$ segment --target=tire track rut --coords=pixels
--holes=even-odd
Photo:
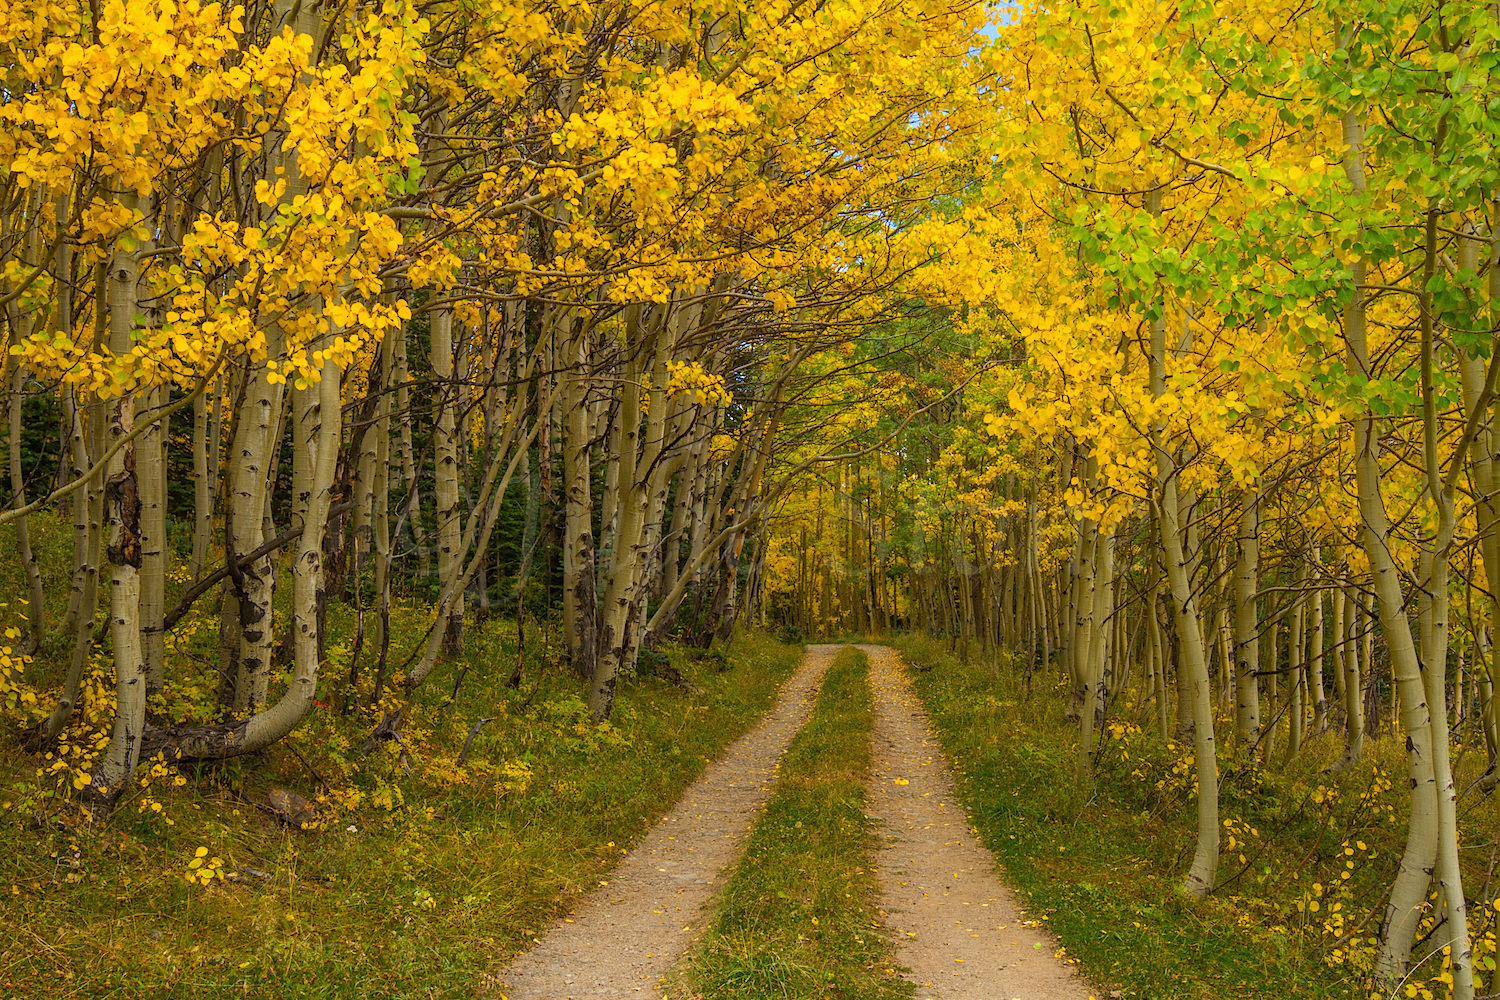
[[[809,716],[823,675],[841,645],[808,646],[806,655],[765,718],[712,762],[676,805],[593,891],[580,899],[573,915],[554,924],[536,946],[519,956],[493,976],[510,1000],[572,1000],[576,998],[658,998],[664,977],[699,938],[706,916],[703,909],[730,867],[739,861],[748,829],[770,795],[779,761]]]
[[[1057,956],[1057,941],[1034,921],[1028,920],[1015,894],[998,880],[994,855],[978,841],[956,796],[956,787],[921,704],[910,689],[896,653],[886,646],[860,645],[869,658],[876,713],[867,813],[884,829],[878,866],[882,888],[881,904],[896,945],[898,963],[910,968],[918,1000],[1092,1000],[1093,993],[1069,963]]]

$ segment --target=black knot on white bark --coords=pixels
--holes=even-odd
[[[116,566],[129,565],[137,569],[142,566],[142,540],[140,526],[141,504],[136,476],[132,463],[128,463],[126,469],[109,478],[105,484],[105,501],[120,529],[117,539],[109,545],[107,554],[111,563]]]

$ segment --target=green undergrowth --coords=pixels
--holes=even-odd
[[[1310,740],[1299,760],[1284,764],[1279,746],[1270,765],[1255,764],[1233,749],[1232,725],[1221,719],[1221,820],[1224,824],[1218,890],[1202,902],[1187,899],[1179,891],[1195,845],[1196,797],[1190,746],[1162,740],[1130,691],[1118,698],[1100,740],[1094,789],[1085,794],[1075,782],[1078,725],[1065,719],[1067,691],[1055,674],[1035,676],[1029,696],[1024,669],[958,661],[939,641],[909,635],[888,640],[913,665],[913,682],[957,777],[963,801],[984,841],[997,855],[1007,880],[1024,894],[1032,913],[1044,918],[1089,980],[1110,996],[1160,1000],[1279,997],[1367,997],[1359,976],[1375,943],[1383,891],[1389,884],[1404,841],[1403,757],[1394,739],[1369,742],[1364,762],[1340,776],[1325,773],[1342,748],[1336,730]],[[1409,983],[1442,997],[1436,955]],[[1477,893],[1484,883],[1488,848],[1468,879]],[[1469,819],[1488,826],[1493,836],[1493,805]]]
[[[155,764],[102,828],[88,824],[70,792],[75,765],[30,755],[18,745],[27,707],[0,714],[0,927],[0,997],[242,997],[417,998],[499,996],[489,974],[595,886],[716,755],[766,711],[802,651],[759,634],[741,634],[722,662],[668,647],[667,659],[693,684],[691,693],[650,675],[624,678],[610,726],[588,725],[584,684],[559,665],[553,636],[528,625],[519,686],[507,686],[518,655],[515,621],[495,619],[468,628],[463,656],[444,664],[408,707],[400,725],[401,738],[362,756],[357,747],[394,702],[343,712],[357,616],[347,606],[330,601],[328,658],[317,706],[289,739],[259,755],[210,764]],[[168,710],[186,720],[211,693],[212,630],[187,619],[170,644]],[[408,604],[393,617],[393,664],[420,642],[425,612]],[[268,808],[279,790],[307,799],[306,826],[287,825]],[[57,665],[50,651],[26,668],[45,707]],[[108,718],[108,686],[88,688],[83,720]],[[76,735],[70,752],[88,757],[87,739]]]
[[[773,794],[751,832],[743,858],[721,891],[709,931],[678,977],[671,995],[707,998],[877,1000],[911,997],[913,986],[895,975],[890,944],[881,931],[875,899],[878,884],[870,867],[874,842],[864,810],[864,790],[869,768],[873,716],[866,654],[846,647],[827,669],[813,713],[783,758]]]

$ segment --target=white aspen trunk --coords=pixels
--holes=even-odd
[[[617,426],[619,450],[615,453],[618,485],[613,506],[615,526],[612,540],[607,581],[600,621],[599,652],[587,706],[597,722],[607,719],[612,710],[619,669],[624,658],[631,601],[630,588],[633,581],[634,544],[642,531],[645,514],[645,494],[636,484],[641,431],[640,381],[645,376],[639,359],[645,348],[637,348],[636,356],[626,359]],[[641,307],[637,307],[631,324],[639,327]],[[607,493],[605,506],[611,506]]]
[[[1093,727],[1092,696],[1094,688],[1089,672],[1090,664],[1088,653],[1094,630],[1094,593],[1096,586],[1098,532],[1096,523],[1086,518],[1077,518],[1074,537],[1071,571],[1070,604],[1072,611],[1069,632],[1069,716],[1078,718],[1081,734],[1079,755],[1074,776],[1082,785],[1090,781]],[[1090,477],[1085,473],[1083,488],[1088,491]]]
[[[1236,736],[1244,746],[1255,748],[1260,738],[1259,663],[1259,623],[1256,609],[1259,569],[1259,533],[1260,497],[1258,489],[1250,486],[1242,494],[1242,511],[1238,527],[1234,587],[1235,609],[1235,664]]]
[[[1453,692],[1453,698],[1449,711],[1449,726],[1451,732],[1457,730],[1462,726],[1465,716],[1464,708],[1465,704],[1464,696],[1466,675],[1466,665],[1465,650],[1460,648],[1457,653],[1455,667],[1455,676]]]
[[[650,478],[648,515],[641,545],[642,558],[638,561],[632,593],[634,626],[632,634],[636,640],[627,651],[627,657],[622,669],[633,672],[642,644],[649,641],[646,599],[651,588],[648,582],[659,566],[661,536],[665,512],[667,487],[675,468],[680,462],[680,457],[664,461],[658,460]],[[729,623],[732,627],[735,609],[733,591],[731,590]]]
[[[355,464],[354,484],[352,489],[354,504],[350,514],[352,545],[348,567],[349,585],[357,595],[361,575],[369,564],[373,546],[373,530],[377,453],[380,447],[376,422],[366,427],[353,429],[359,437],[359,451]],[[367,404],[366,419],[379,420],[375,415],[385,403],[385,381],[387,377],[383,348],[379,348],[380,356],[375,365],[378,371],[377,381],[366,390],[373,395],[372,405]]]
[[[486,472],[476,497],[475,512],[468,520],[454,549],[461,555],[474,553],[465,566],[461,559],[454,575],[443,578],[434,621],[425,638],[421,657],[402,680],[403,688],[410,693],[423,683],[435,666],[446,634],[443,625],[451,616],[484,559],[504,495],[533,440],[545,423],[551,402],[544,399],[537,402],[537,418],[525,434],[520,431],[528,408],[520,404],[508,413],[500,434],[494,444],[492,456],[487,456]],[[519,378],[523,382],[530,378],[534,355]],[[510,462],[504,461],[503,456],[513,452]]]
[[[620,405],[619,496],[616,506],[617,524],[600,621],[599,654],[587,704],[595,723],[609,719],[613,706],[618,678],[640,637],[631,634],[635,617],[634,598],[638,562],[645,557],[643,541],[652,494],[651,480],[662,443],[668,409],[665,396],[666,362],[672,355],[673,337],[678,325],[670,315],[652,316],[657,311],[636,306],[627,320],[628,342],[635,348],[626,362]],[[641,384],[650,375],[649,413],[643,433],[642,427]],[[655,353],[654,370],[646,368],[647,353]]]
[[[114,656],[116,707],[110,742],[95,768],[84,797],[98,818],[106,814],[133,776],[139,759],[145,725],[147,674],[140,628],[141,507],[135,460],[136,445],[132,442],[109,458],[105,470],[105,517],[109,535],[110,589],[110,627]],[[128,251],[117,245],[107,267],[107,289],[109,348],[118,356],[130,351],[139,293],[140,250]],[[110,401],[106,436],[110,445],[130,433],[134,426],[134,398],[128,392]],[[128,190],[117,196],[122,206],[134,213],[140,203],[134,191]]]
[[[1273,755],[1278,736],[1279,722],[1275,714],[1279,701],[1279,683],[1280,653],[1279,647],[1280,631],[1280,616],[1271,619],[1267,627],[1268,676],[1267,683],[1263,696],[1273,709],[1272,724],[1264,730],[1263,743],[1264,749],[1263,758],[1268,759]]]
[[[404,521],[419,552],[425,541],[425,531],[421,522],[420,480],[417,473],[412,428],[412,408],[406,327],[404,323],[394,335],[393,369],[392,377],[396,392],[395,404],[398,415],[397,461],[401,469],[401,480],[406,490],[406,499],[403,505]],[[424,552],[420,557],[425,569],[426,559]]]
[[[1080,581],[1079,604],[1082,612],[1075,638],[1081,661],[1079,665],[1083,690],[1083,702],[1080,712],[1080,744],[1075,777],[1084,789],[1091,790],[1093,782],[1092,756],[1098,719],[1104,698],[1103,659],[1108,582],[1113,572],[1112,539],[1100,537],[1099,529],[1091,522],[1087,522],[1083,549],[1087,564],[1080,566],[1087,578]]]
[[[1194,859],[1183,884],[1183,892],[1193,898],[1204,898],[1215,886],[1220,836],[1218,820],[1218,785],[1215,738],[1210,688],[1198,622],[1198,613],[1183,555],[1177,510],[1175,471],[1170,454],[1158,446],[1158,460],[1164,471],[1160,474],[1163,517],[1162,533],[1165,542],[1170,590],[1182,657],[1178,669],[1185,677],[1191,704],[1196,768],[1198,776],[1198,833]]]
[[[1230,619],[1230,603],[1227,593],[1227,586],[1221,584],[1216,595],[1216,607],[1214,615],[1217,658],[1220,664],[1218,711],[1230,715],[1235,695],[1233,628]],[[1221,581],[1228,582],[1223,572],[1224,567],[1221,561],[1219,565]]]
[[[619,461],[625,442],[624,395],[622,390],[618,403],[611,407],[614,414],[605,445],[605,478],[601,499],[600,537],[596,549],[596,595],[604,593],[607,587],[609,568],[613,564],[617,531],[618,508],[622,478],[622,467]],[[604,377],[616,380],[622,376],[620,359],[617,357]]]
[[[1313,728],[1318,734],[1328,730],[1328,712],[1324,676],[1324,651],[1325,625],[1324,588],[1320,585],[1314,589],[1310,598],[1311,622],[1311,650],[1308,660],[1308,674],[1313,713]],[[1310,551],[1314,570],[1318,568],[1318,550],[1314,546]]]
[[[1192,742],[1195,727],[1190,676],[1185,667],[1183,639],[1178,630],[1169,579],[1166,592],[1168,621],[1171,629],[1168,640],[1170,651],[1168,659],[1172,662],[1175,700],[1175,713],[1173,731],[1173,739],[1178,742]],[[1196,636],[1201,650],[1201,631]]]
[[[710,526],[707,508],[718,489],[723,470],[722,463],[705,461],[700,468],[691,499],[691,527],[689,531],[689,552],[685,566],[698,567]],[[825,605],[822,610],[822,621],[829,621],[829,608]],[[689,575],[695,579],[698,571],[694,569],[689,571]],[[719,426],[717,421],[713,425],[714,430]],[[707,435],[712,438],[712,429]]]
[[[1471,444],[1469,469],[1476,497],[1474,515],[1478,530],[1476,540],[1484,570],[1487,594],[1484,619],[1491,623],[1500,620],[1500,506],[1497,490],[1496,440],[1490,409],[1486,407]],[[1481,721],[1491,764],[1481,785],[1487,790],[1494,788],[1496,751],[1500,738],[1500,714],[1492,708],[1489,693],[1493,687],[1492,660],[1481,653],[1482,643],[1476,642],[1474,662],[1471,668],[1481,694]],[[1466,351],[1458,351],[1456,358],[1459,369],[1465,410],[1472,413],[1480,404],[1486,378],[1486,360],[1481,357],[1473,357]],[[1489,261],[1491,318],[1500,315],[1500,225],[1491,234]],[[1459,242],[1459,268],[1479,272],[1482,246],[1476,235],[1471,233]]]
[[[194,489],[194,523],[193,544],[189,572],[189,585],[201,581],[211,539],[216,480],[210,477],[209,438],[209,393],[203,393],[194,400],[192,441]],[[217,388],[212,392],[216,407],[220,393]]]
[[[459,496],[457,431],[455,411],[458,406],[459,384],[454,374],[453,313],[447,305],[439,305],[430,311],[431,361],[434,378],[438,382],[434,426],[434,492],[436,500],[436,526],[437,570],[439,581],[452,580],[459,572],[462,553],[458,550],[463,527]],[[443,654],[450,656],[456,655],[463,649],[464,595],[459,594],[438,627],[443,631]]]
[[[1184,532],[1179,510],[1178,466],[1162,440],[1161,427],[1154,427],[1152,433],[1157,462],[1157,500],[1165,562],[1183,660],[1178,669],[1185,672],[1191,696],[1196,770],[1198,779],[1197,842],[1193,861],[1181,890],[1191,898],[1203,898],[1215,887],[1220,839],[1218,812],[1218,781],[1213,713],[1196,600],[1189,574],[1189,556],[1183,549]],[[1159,398],[1165,394],[1165,316],[1153,320],[1150,374],[1152,395]],[[1161,208],[1161,190],[1157,187],[1150,196],[1152,213],[1159,216]]]
[[[570,665],[577,676],[593,679],[598,651],[598,608],[592,525],[593,498],[590,477],[591,430],[587,405],[591,383],[589,339],[580,324],[565,346],[563,386],[561,391],[564,512],[564,637]]]
[[[236,559],[258,548],[265,540],[265,517],[274,470],[275,447],[280,425],[284,393],[282,384],[272,385],[263,375],[251,373],[231,448],[230,489],[226,528],[226,559]],[[263,703],[273,644],[272,604],[279,561],[273,552],[244,567],[238,580],[231,579],[238,602],[235,622],[238,639],[233,673],[225,673],[232,682],[229,707],[238,714],[255,713]],[[267,353],[279,357],[285,348],[279,329],[267,339],[274,341]]]
[[[1063,617],[1059,631],[1058,667],[1068,681],[1069,695],[1065,719],[1074,720],[1081,709],[1082,690],[1078,682],[1076,665],[1077,633],[1081,595],[1081,575],[1085,569],[1081,557],[1083,553],[1083,537],[1076,522],[1070,543],[1070,556],[1063,571],[1065,583],[1060,599],[1061,610]],[[1060,477],[1059,486],[1065,490],[1072,485],[1070,462],[1064,465],[1065,480]]]
[[[167,571],[165,446],[167,439],[165,421],[155,419],[138,440],[136,451],[137,473],[142,508],[141,517],[142,546],[140,624],[146,664],[148,697],[160,695],[164,686],[165,655],[164,628],[166,575]],[[154,418],[155,411],[166,405],[167,395],[165,387],[155,387],[145,395],[147,417]]]
[[[298,539],[291,566],[293,587],[291,610],[293,641],[293,667],[288,687],[276,702],[245,720],[179,729],[150,729],[146,734],[144,753],[180,753],[182,759],[216,759],[256,752],[282,739],[295,728],[313,702],[318,674],[318,609],[322,580],[322,552],[342,435],[342,417],[339,394],[340,370],[331,360],[322,365],[320,380],[292,393],[294,504],[298,518],[309,527]]]
[[[1291,618],[1288,652],[1288,714],[1289,727],[1285,761],[1290,762],[1300,754],[1304,732],[1305,716],[1304,688],[1306,635],[1305,624],[1307,597],[1304,591],[1307,580],[1307,562],[1299,550],[1296,580],[1296,592]]]
[[[1364,737],[1363,694],[1358,639],[1356,605],[1344,587],[1338,591],[1345,608],[1341,643],[1344,678],[1344,701],[1346,720],[1346,750],[1334,770],[1346,770],[1362,757]]]
[[[1174,693],[1169,690],[1168,671],[1165,655],[1165,639],[1157,612],[1161,599],[1160,580],[1154,582],[1149,595],[1150,604],[1146,610],[1146,616],[1156,674],[1155,682],[1156,718],[1159,733],[1162,740],[1167,741],[1171,736],[1169,701]]]
[[[1157,691],[1157,669],[1155,644],[1150,623],[1150,605],[1145,603],[1139,625],[1141,636],[1142,675],[1136,711],[1134,717],[1137,725],[1144,727],[1146,713],[1151,711]],[[1150,599],[1148,590],[1145,596],[1146,602]]]
[[[227,369],[220,372],[215,381],[213,392],[213,404],[209,419],[208,464],[208,475],[209,487],[216,504],[220,494],[220,485],[222,474],[222,446],[225,414],[224,399],[230,388],[229,374]],[[212,532],[211,522],[208,531]]]
[[[1081,518],[1075,533],[1071,571],[1070,604],[1072,617],[1068,648],[1067,666],[1070,690],[1067,718],[1082,718],[1089,685],[1087,654],[1092,635],[1094,575],[1095,561],[1093,557],[1096,542],[1091,536],[1095,526]],[[1082,477],[1084,490],[1091,488],[1091,475]]]
[[[1209,576],[1213,582],[1211,590],[1205,590],[1204,595],[1208,602],[1207,609],[1202,615],[1204,625],[1206,654],[1209,660],[1209,673],[1216,714],[1227,714],[1230,710],[1229,696],[1232,673],[1229,661],[1230,642],[1226,590],[1230,583],[1222,549],[1214,553]]]
[[[382,348],[384,355],[382,374],[385,383],[377,404],[374,430],[376,450],[372,479],[372,504],[371,533],[373,588],[377,619],[375,646],[378,664],[378,684],[383,687],[390,643],[390,579],[391,545],[389,506],[391,459],[391,381],[396,340],[404,335],[400,328],[387,332]]]
[[[486,380],[479,403],[482,426],[480,455],[486,457],[491,453],[496,422],[497,382],[502,379],[504,372],[504,359],[508,357],[503,344],[499,360],[496,356],[491,322],[492,310],[484,304],[481,308],[481,323],[479,333],[480,354],[476,376],[481,376]],[[487,554],[479,563],[475,581],[476,597],[480,619],[487,619],[491,610],[491,589],[489,577],[490,562]]]
[[[68,606],[59,624],[59,634],[66,635],[74,632],[82,607],[85,568],[89,563],[89,507],[91,484],[70,498],[70,513],[72,524],[72,557]],[[76,393],[71,387],[63,386],[60,390],[63,423],[68,429],[62,462],[65,467],[65,477],[71,480],[87,472],[88,465],[79,468],[77,455],[87,455],[80,408],[76,402]]]
[[[1460,863],[1456,808],[1457,792],[1451,769],[1446,686],[1446,666],[1449,636],[1449,590],[1451,546],[1456,525],[1454,482],[1445,480],[1440,459],[1440,433],[1434,374],[1437,363],[1437,332],[1431,283],[1438,265],[1438,205],[1435,198],[1426,212],[1424,266],[1419,294],[1420,368],[1423,409],[1424,461],[1428,490],[1438,515],[1438,531],[1426,555],[1427,564],[1419,590],[1421,653],[1418,664],[1423,676],[1432,756],[1431,763],[1438,831],[1436,871],[1445,913],[1452,1000],[1472,1000],[1474,993],[1472,957]],[[1474,412],[1467,424],[1478,419],[1481,414]],[[1455,455],[1453,473],[1460,471]]]
[[[311,704],[317,686],[319,663],[319,608],[323,585],[323,548],[338,458],[343,436],[341,400],[339,395],[340,371],[331,360],[323,364],[319,382],[292,392],[294,426],[293,497],[300,509],[305,530],[300,537],[291,563],[292,577],[291,628],[294,638],[293,672],[287,690],[273,707],[255,716],[247,728],[247,742],[254,742],[256,732],[276,732],[275,740],[291,731]]]
[[[525,510],[523,520],[520,557],[518,566],[515,593],[519,608],[524,602],[524,593],[539,535],[538,526],[540,511],[540,471],[531,465],[529,453],[521,455],[517,473],[523,477],[526,493]]]
[[[1422,642],[1422,663],[1433,748],[1432,769],[1437,801],[1436,806],[1438,833],[1435,873],[1441,892],[1449,950],[1449,970],[1453,977],[1452,1000],[1471,1000],[1474,994],[1471,946],[1468,931],[1466,902],[1462,885],[1456,810],[1457,789],[1452,774],[1449,753],[1450,740],[1445,686],[1448,637],[1448,598],[1449,554],[1445,542],[1452,537],[1453,511],[1451,496],[1445,503],[1439,498],[1440,518],[1439,543],[1428,557],[1425,588],[1419,601]],[[1434,441],[1428,457],[1437,455]],[[1435,483],[1438,475],[1428,470]]]
[[[1407,738],[1411,812],[1406,847],[1387,901],[1373,973],[1382,984],[1398,983],[1405,974],[1416,929],[1421,918],[1438,852],[1437,790],[1433,762],[1432,730],[1419,661],[1406,615],[1399,571],[1390,555],[1390,534],[1383,496],[1374,414],[1366,412],[1355,422],[1355,460],[1363,546],[1370,563],[1381,626],[1391,658],[1393,675]],[[1350,371],[1372,376],[1367,346],[1364,295],[1366,264],[1361,260],[1350,265],[1352,292],[1345,309],[1344,325]],[[1356,194],[1364,193],[1363,145],[1364,127],[1352,110],[1343,118],[1344,141],[1349,150],[1345,160],[1346,173]]]
[[[1344,637],[1346,608],[1345,592],[1342,585],[1344,569],[1336,547],[1332,551],[1333,583],[1328,592],[1331,608],[1329,648],[1333,658],[1333,675],[1335,684],[1330,717],[1343,713],[1346,702],[1345,682],[1346,678]]]
[[[704,453],[709,443],[706,437],[689,445],[689,451],[678,477],[673,506],[673,515],[670,527],[663,541],[661,582],[658,596],[663,599],[674,590],[680,570],[680,544],[687,522],[693,494],[705,457]],[[695,424],[701,410],[701,406],[695,410]]]
[[[1070,538],[1070,558],[1058,571],[1058,585],[1056,594],[1057,668],[1070,682],[1070,695],[1066,719],[1072,719],[1077,706],[1072,693],[1076,688],[1071,687],[1073,673],[1072,658],[1073,633],[1076,617],[1074,582],[1076,577],[1079,540],[1076,531]],[[1072,485],[1075,444],[1070,436],[1060,436],[1057,451],[1058,455],[1056,485],[1060,496]]]
[[[1479,697],[1479,712],[1486,745],[1488,766],[1480,787],[1494,788],[1497,775],[1497,755],[1500,751],[1500,705],[1494,697],[1492,648],[1488,638],[1488,629],[1480,629],[1478,655],[1483,656],[1483,668],[1476,672]]]

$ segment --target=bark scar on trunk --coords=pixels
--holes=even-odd
[[[138,570],[142,564],[142,540],[140,532],[141,504],[134,460],[134,448],[128,448],[125,454],[125,469],[106,480],[105,495],[106,504],[115,507],[117,521],[121,529],[118,542],[108,545],[107,556],[112,564],[117,566],[128,565]]]

